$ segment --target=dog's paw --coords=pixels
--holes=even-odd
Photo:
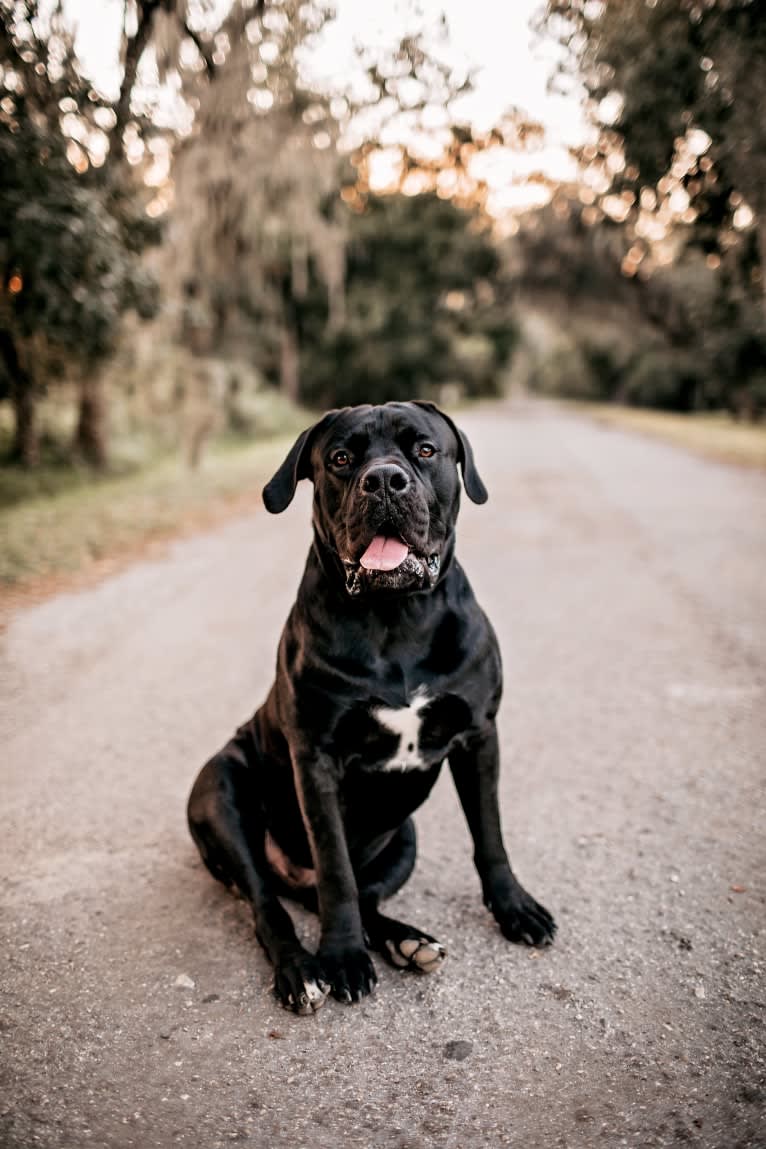
[[[510,941],[535,946],[550,946],[554,939],[557,927],[552,915],[539,903],[522,889],[501,906],[491,904],[490,907],[504,936]]]
[[[377,976],[372,962],[366,950],[362,948],[350,948],[342,950],[329,949],[320,951],[318,956],[323,972],[324,980],[330,983],[333,996],[338,1000],[344,1002],[357,1002],[370,993],[377,982]]]
[[[303,954],[287,960],[276,969],[274,987],[275,993],[283,1007],[300,1015],[311,1015],[321,1008],[331,988],[317,960],[309,954]]]
[[[398,968],[425,973],[435,972],[441,966],[447,955],[446,947],[428,935],[415,933],[409,936],[400,938],[387,938],[384,943],[385,947],[385,955],[392,964]]]

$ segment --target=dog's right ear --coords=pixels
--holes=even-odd
[[[268,512],[275,514],[280,513],[288,507],[293,499],[298,482],[304,478],[311,478],[310,456],[312,447],[317,434],[333,420],[338,411],[333,410],[329,412],[317,423],[303,432],[296,441],[278,470],[264,488],[262,494],[263,502]]]

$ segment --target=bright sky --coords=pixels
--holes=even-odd
[[[354,71],[354,44],[390,44],[418,27],[437,26],[442,13],[446,14],[450,42],[440,54],[457,67],[475,71],[475,91],[461,103],[461,112],[479,128],[488,128],[513,104],[546,127],[546,142],[542,150],[530,155],[516,155],[496,165],[490,176],[497,210],[539,201],[541,189],[519,186],[527,173],[542,170],[553,179],[572,178],[575,170],[566,146],[582,142],[587,132],[581,107],[576,99],[552,95],[546,90],[555,57],[554,45],[537,43],[529,25],[542,0],[421,0],[417,3],[376,0],[335,0],[336,18],[327,27],[309,65],[312,77],[334,88]],[[77,26],[77,49],[86,70],[98,87],[114,95],[119,88],[120,70],[118,61],[123,0],[65,0],[65,8]]]

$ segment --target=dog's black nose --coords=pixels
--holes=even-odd
[[[405,491],[410,484],[410,479],[406,472],[396,463],[373,465],[364,473],[361,482],[361,488],[363,492],[368,494],[381,493],[398,495]]]

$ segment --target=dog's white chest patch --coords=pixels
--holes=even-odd
[[[393,755],[381,768],[388,771],[428,768],[427,764],[423,759],[419,744],[422,721],[422,712],[430,700],[425,688],[419,688],[411,699],[407,707],[399,708],[377,707],[372,712],[377,722],[390,732],[399,736],[399,743]]]

